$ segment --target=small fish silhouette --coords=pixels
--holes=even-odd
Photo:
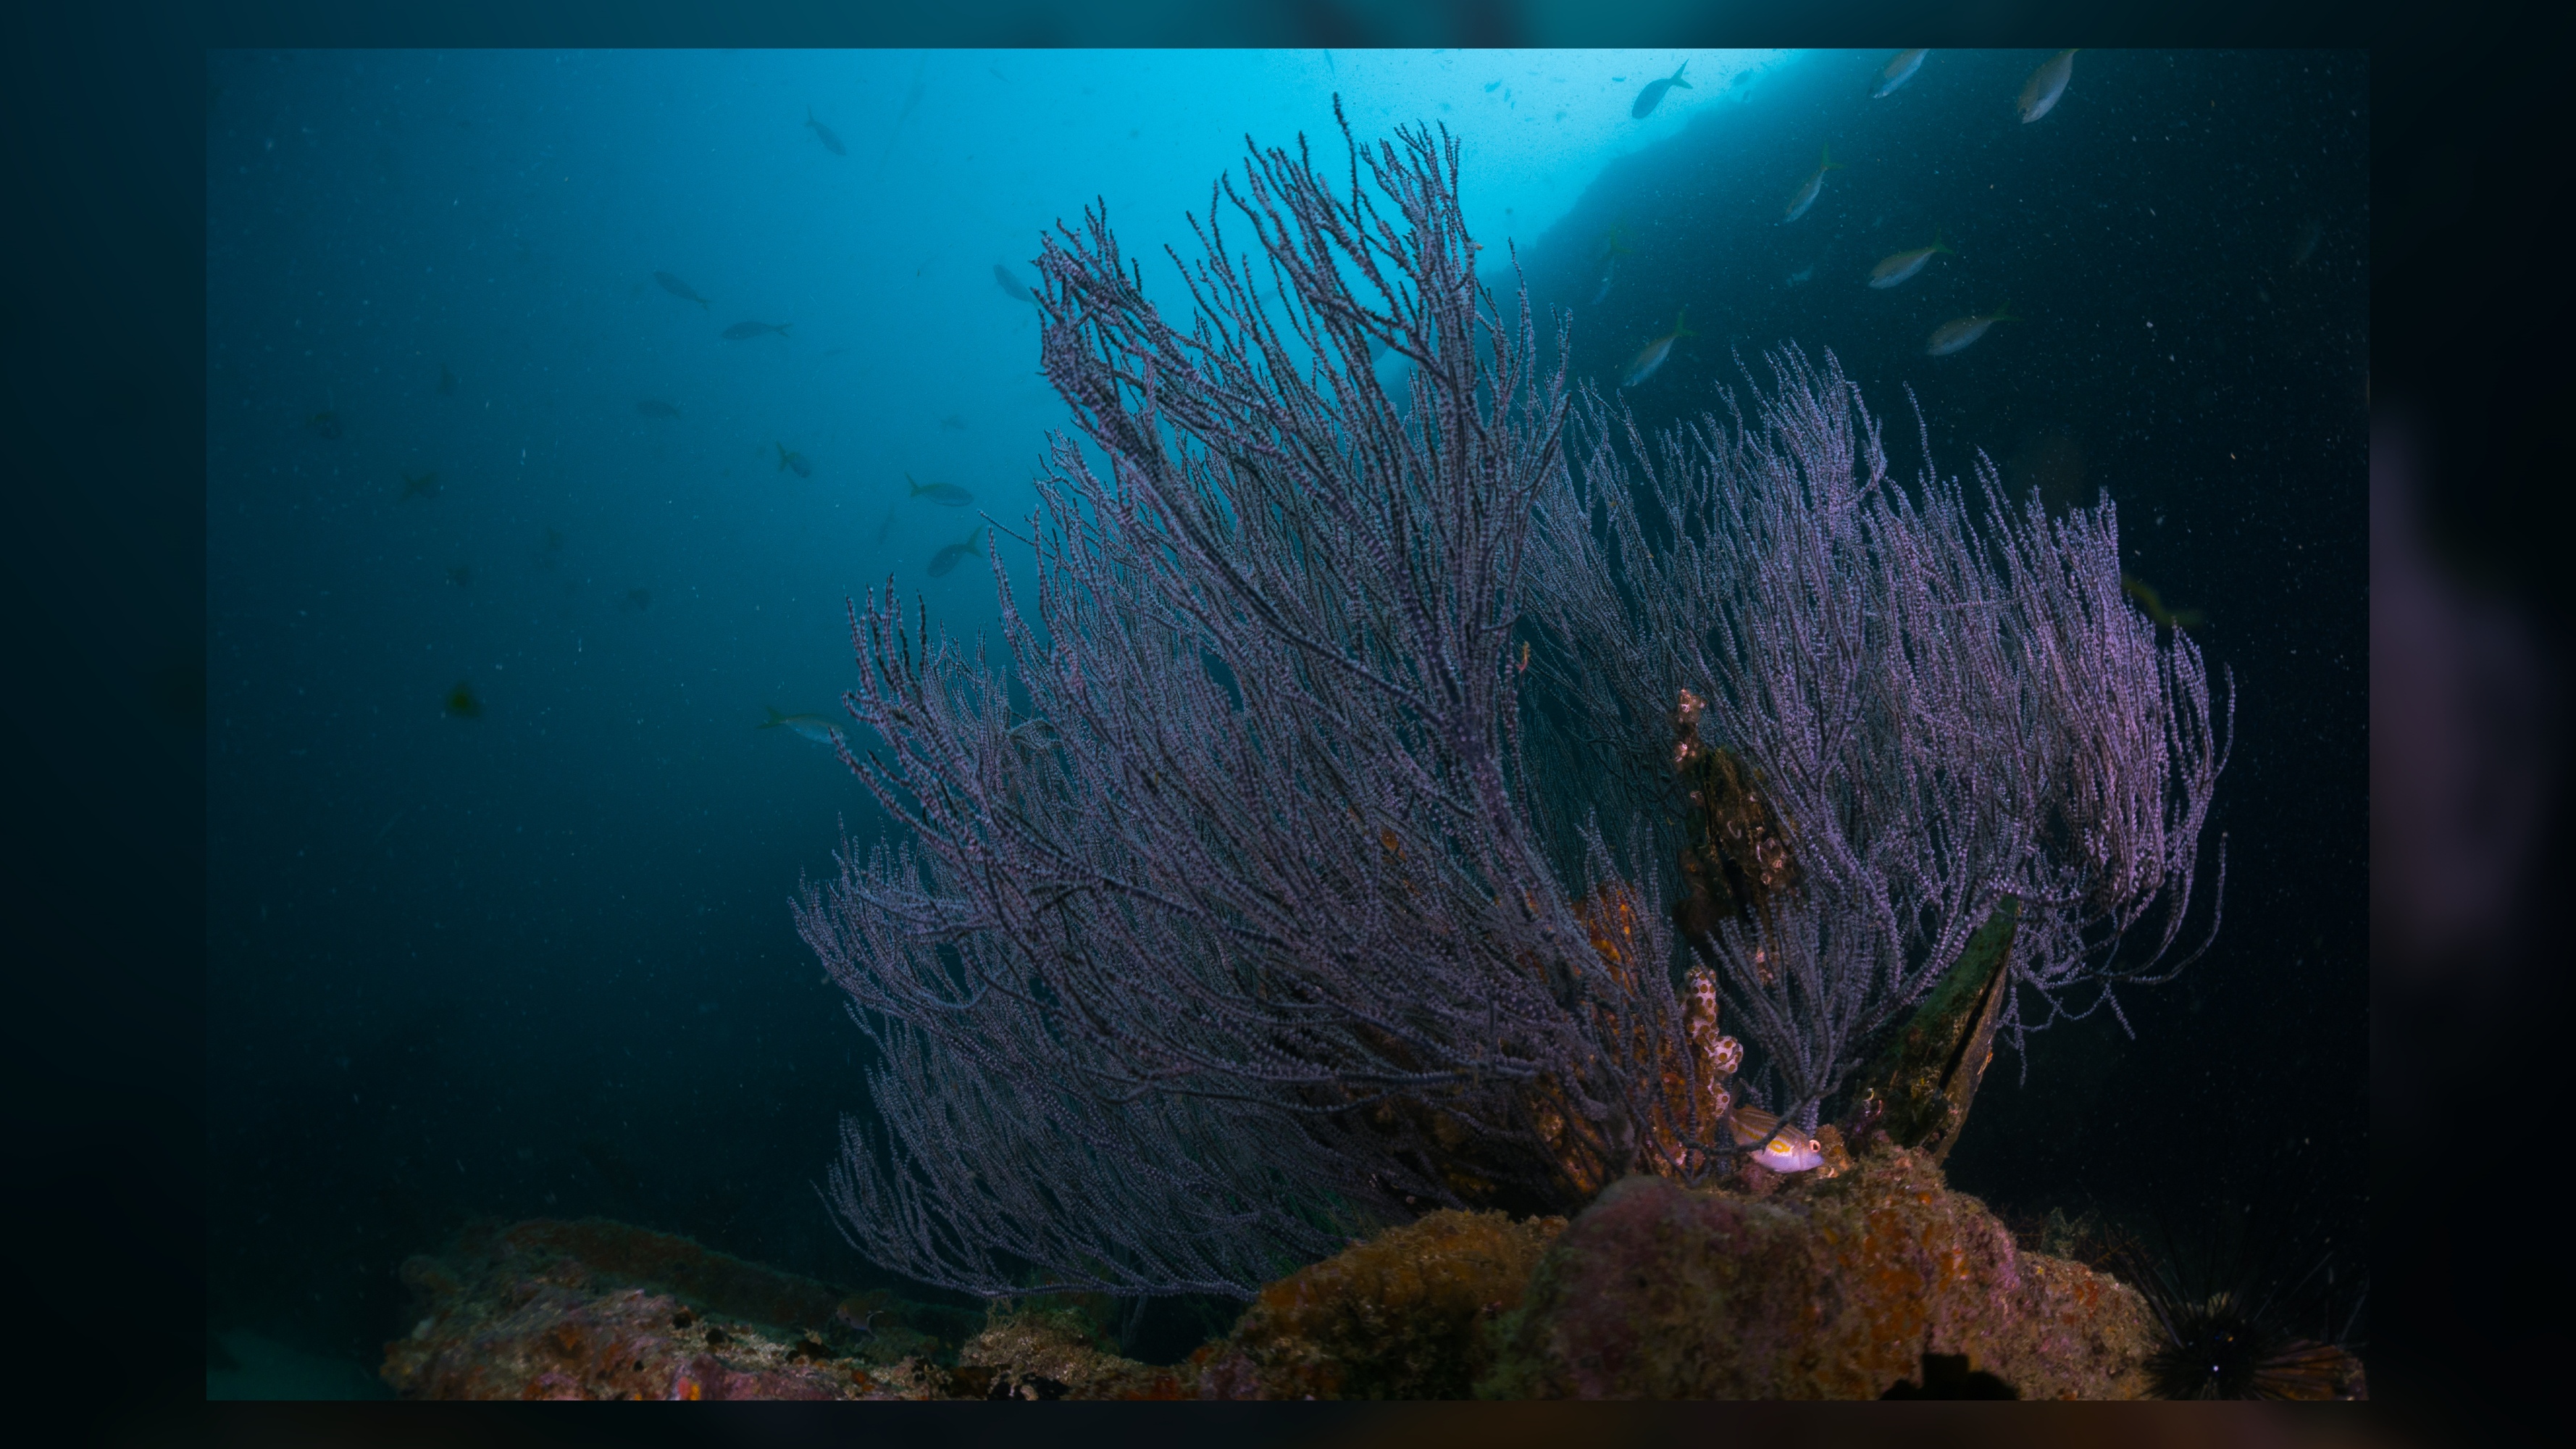
[[[808,119],[805,124],[814,131],[822,145],[835,156],[846,156],[845,147],[838,137],[827,127],[815,119],[809,105]]]
[[[2062,96],[2071,78],[2072,57],[2077,51],[2069,49],[2060,51],[2033,71],[2020,94],[2017,105],[2023,124],[2035,122],[2050,112]]]
[[[699,294],[684,281],[665,271],[658,271],[653,274],[653,280],[667,292],[681,299],[695,302],[704,307],[712,306],[708,300]]]
[[[1675,327],[1672,331],[1648,342],[1632,360],[1622,377],[1620,387],[1627,388],[1642,385],[1657,371],[1667,358],[1677,339],[1698,335],[1683,325],[1686,308],[1677,314]]]
[[[982,532],[982,526],[978,525],[962,542],[949,544],[938,550],[926,567],[930,577],[941,577],[953,570],[961,560],[974,550]]]
[[[1927,341],[1926,356],[1946,356],[1961,351],[1977,342],[1995,322],[2023,320],[2009,313],[2007,306],[1992,313],[1960,317],[1944,324],[1933,332]]]
[[[1820,195],[1826,172],[1832,169],[1845,169],[1842,163],[1835,163],[1830,158],[1830,149],[1828,145],[1823,148],[1819,166],[1788,203],[1781,225],[1796,221],[1810,209]]]
[[[1943,244],[1936,229],[1935,240],[1928,246],[1891,255],[1878,262],[1873,268],[1867,284],[1871,289],[1887,289],[1901,284],[1921,272],[1935,254],[1956,255],[1955,251]]]
[[[1651,82],[1639,94],[1632,107],[1632,117],[1642,119],[1653,112],[1670,89],[1677,87],[1688,89],[1694,87],[1681,78],[1688,65],[1686,60],[1671,76]]]
[[[799,477],[810,478],[812,472],[810,462],[800,453],[787,449],[781,443],[776,445],[779,453],[779,470],[784,471],[792,469]]]
[[[651,399],[642,399],[637,402],[637,410],[642,416],[665,419],[676,419],[682,415],[679,406],[667,402]]]
[[[768,719],[756,725],[755,729],[786,728],[815,743],[828,745],[837,742],[843,736],[840,728],[825,716],[814,714],[801,714],[789,715],[776,710],[774,706],[764,706]]]
[[[1928,54],[1928,49],[1910,49],[1899,52],[1884,68],[1871,95],[1873,99],[1885,97],[1908,82],[1920,68]]]
[[[442,363],[440,379],[436,389],[439,396],[454,396],[457,390],[457,381],[452,372],[446,365]]]
[[[770,324],[748,319],[726,329],[721,335],[726,340],[742,340],[770,333],[786,336],[792,324]]]
[[[342,424],[336,412],[328,410],[311,415],[307,420],[307,427],[326,440],[339,440],[343,435]]]
[[[445,693],[443,700],[444,711],[450,718],[475,719],[482,717],[484,708],[470,682],[460,680]]]
[[[973,497],[971,492],[955,485],[945,483],[919,484],[907,473],[905,477],[910,489],[910,497],[924,499],[943,506],[961,507],[971,504]]]
[[[438,475],[433,471],[417,476],[403,474],[403,487],[399,501],[405,501],[415,497],[428,498],[436,496],[439,490]]]

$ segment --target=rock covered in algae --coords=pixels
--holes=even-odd
[[[918,1369],[939,1341],[931,1330],[954,1334],[960,1312],[899,1302],[880,1292],[847,1297],[831,1287],[705,1248],[687,1239],[605,1219],[537,1220],[507,1225],[477,1224],[444,1255],[412,1257],[401,1270],[416,1299],[412,1332],[387,1344],[381,1376],[404,1397],[482,1399],[918,1398],[934,1394]]]
[[[1521,1312],[1499,1327],[1495,1367],[1477,1386],[1486,1397],[1876,1399],[1901,1383],[1923,1380],[1927,1356],[1964,1356],[1966,1371],[1996,1377],[2021,1398],[2136,1398],[2146,1386],[2140,1367],[2154,1340],[2144,1299],[2118,1280],[2076,1263],[2018,1250],[2011,1233],[1978,1199],[1949,1190],[1926,1155],[1883,1146],[1832,1180],[1807,1175],[1766,1196],[1686,1187],[1662,1178],[1632,1177],[1615,1184],[1556,1238],[1533,1274]]]
[[[1516,1309],[1545,1248],[1567,1224],[1561,1217],[1516,1221],[1501,1212],[1443,1210],[1391,1230],[1265,1287],[1227,1337],[1198,1351],[1191,1366],[1201,1398],[1361,1399],[1464,1398],[1491,1365],[1491,1326]]]
[[[1192,1396],[1184,1371],[1148,1365],[1113,1354],[1100,1345],[1094,1324],[1080,1311],[1067,1305],[1042,1305],[993,1311],[984,1330],[966,1343],[959,1353],[959,1375],[951,1389],[972,1389],[980,1372],[986,1387],[980,1395],[954,1391],[940,1396],[1054,1399],[1178,1399]]]

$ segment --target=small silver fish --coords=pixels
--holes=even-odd
[[[1901,284],[1921,272],[1935,253],[1956,255],[1955,251],[1943,244],[1936,230],[1935,241],[1928,246],[1891,255],[1878,262],[1872,269],[1867,285],[1873,289],[1887,289]]]
[[[786,336],[792,324],[768,324],[763,322],[746,320],[728,328],[720,335],[726,340],[742,340],[770,333]]]
[[[769,719],[755,726],[756,729],[787,728],[805,738],[820,744],[832,745],[841,738],[841,729],[825,717],[815,714],[787,715],[770,706],[765,706]]]
[[[2058,52],[2032,72],[2020,94],[2018,104],[2021,121],[2026,124],[2034,122],[2046,115],[2060,99],[2070,80],[2074,48]]]
[[[1632,360],[1623,375],[1620,386],[1626,388],[1639,386],[1649,379],[1667,359],[1673,345],[1679,338],[1699,335],[1683,326],[1684,308],[1677,316],[1674,330],[1648,342]]]
[[[1845,169],[1842,163],[1831,162],[1829,144],[1823,148],[1819,166],[1787,204],[1781,224],[1793,222],[1803,216],[1819,198],[1826,171],[1833,169]]]
[[[1928,54],[1928,49],[1901,50],[1881,72],[1876,86],[1870,94],[1873,99],[1885,97],[1908,82],[1920,68]]]
[[[1981,339],[1995,322],[2022,320],[2003,307],[1992,313],[1959,317],[1943,324],[1932,333],[1927,341],[1926,354],[1930,356],[1946,356],[1963,350]]]

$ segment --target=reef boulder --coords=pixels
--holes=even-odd
[[[1213,1398],[1423,1399],[1467,1397],[1492,1361],[1491,1326],[1517,1306],[1545,1247],[1567,1226],[1563,1218],[1512,1219],[1501,1212],[1443,1210],[1383,1233],[1265,1287],[1227,1337],[1200,1350],[1191,1364],[1199,1397]]]
[[[2118,1280],[2077,1263],[2019,1250],[2011,1233],[1978,1199],[1950,1190],[1926,1155],[1880,1145],[1844,1174],[1801,1174],[1760,1195],[1635,1176],[1612,1185],[1552,1243],[1534,1269],[1521,1309],[1496,1327],[1495,1365],[1477,1386],[1484,1397],[1855,1399],[1921,1392],[1969,1374],[1988,1389],[2025,1398],[2136,1398],[2154,1328],[2144,1299]]]

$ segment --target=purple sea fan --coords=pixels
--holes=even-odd
[[[1032,521],[1037,618],[1024,615],[995,555],[1008,673],[902,622],[892,590],[852,611],[861,682],[844,700],[877,748],[850,759],[903,838],[802,896],[797,921],[881,1049],[870,1087],[883,1134],[854,1121],[828,1194],[853,1242],[887,1267],[963,1290],[1251,1291],[1286,1266],[1333,1250],[1365,1225],[1464,1202],[1561,1210],[1637,1164],[1646,1144],[1717,1135],[1655,1045],[1686,1041],[1658,912],[1636,909],[1602,838],[1538,825],[1518,753],[1520,673],[1510,659],[1524,537],[1535,499],[1563,482],[1564,350],[1543,375],[1526,297],[1507,315],[1482,286],[1458,209],[1456,141],[1412,130],[1370,152],[1352,145],[1346,186],[1304,151],[1260,150],[1196,225],[1205,257],[1180,271],[1196,315],[1184,332],[1151,303],[1099,211],[1045,244],[1043,363],[1105,467],[1059,436]],[[1372,366],[1372,340],[1411,364],[1392,391]],[[1250,229],[1254,257],[1228,252],[1218,203]],[[1612,921],[1620,947],[1607,962],[1590,923]]]
[[[2107,1000],[2114,983],[2169,970],[2217,770],[2205,671],[2187,638],[2164,643],[2120,595],[2110,506],[2060,519],[2004,508],[1989,468],[1982,522],[1953,483],[1890,484],[1876,428],[1839,372],[1784,353],[1753,421],[1707,419],[1649,442],[1565,385],[1568,337],[1544,367],[1524,289],[1507,312],[1484,286],[1457,208],[1458,145],[1444,133],[1401,131],[1333,176],[1299,149],[1258,151],[1194,223],[1204,255],[1179,267],[1191,323],[1168,322],[1097,210],[1044,246],[1042,360],[1084,439],[1055,438],[1032,526],[1034,618],[993,556],[1007,669],[902,619],[891,587],[851,610],[859,673],[843,757],[896,822],[894,838],[801,894],[796,920],[879,1049],[869,1075],[875,1126],[853,1118],[826,1196],[861,1251],[910,1277],[984,1295],[1060,1290],[1250,1293],[1372,1225],[1458,1204],[1565,1212],[1628,1171],[1692,1178],[1740,1149],[1721,1114],[1753,1095],[1804,1124],[2006,898],[2020,903],[2012,1031]],[[1680,917],[1688,771],[1729,788],[1742,848],[1700,853],[1752,876]],[[1752,1071],[1716,1050],[1720,989]],[[1249,229],[1249,255],[1228,251],[1220,214]]]
[[[1590,399],[1579,463],[1539,508],[1528,580],[1529,622],[1550,643],[1561,724],[1533,752],[1595,782],[1592,809],[1673,815],[1671,742],[1634,724],[1681,710],[1704,743],[1729,751],[1775,832],[1752,909],[1700,925],[1685,943],[1715,966],[1774,1101],[1808,1125],[1881,1035],[1958,961],[1969,935],[2010,900],[2020,911],[2001,1028],[2012,1041],[2055,1018],[2117,1005],[2118,984],[2166,979],[2193,896],[2207,812],[2225,756],[2198,647],[2178,631],[2167,641],[2122,595],[2115,510],[2108,499],[2052,520],[2035,497],[2009,506],[1991,465],[1979,457],[1980,515],[1956,483],[1926,471],[1910,491],[1889,477],[1878,427],[1829,355],[1820,370],[1792,347],[1771,359],[1774,388],[1755,403],[1649,440]],[[1669,819],[1656,856],[1681,854]]]

